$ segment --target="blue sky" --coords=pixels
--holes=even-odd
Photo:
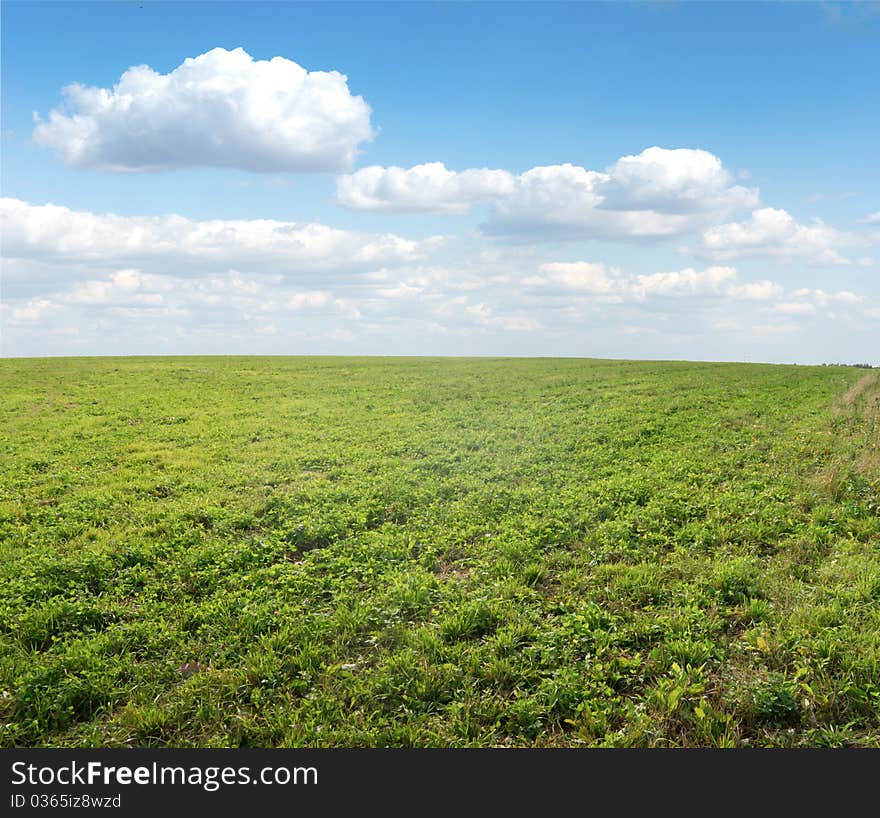
[[[880,67],[880,5],[869,3],[296,4],[135,2],[50,4],[11,1],[3,4],[3,354],[323,353],[568,355],[801,362],[880,360]],[[98,91],[62,96],[73,82]],[[150,73],[122,76],[142,64]]]

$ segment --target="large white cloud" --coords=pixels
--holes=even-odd
[[[650,148],[635,156],[623,156],[603,172],[568,164],[536,167],[516,176],[504,170],[472,169],[456,172],[447,169],[442,163],[429,163],[408,168],[372,166],[337,179],[337,200],[350,209],[410,211],[465,212],[475,203],[486,202],[495,206],[484,228],[485,233],[529,239],[651,237],[678,235],[719,215],[753,207],[758,203],[757,190],[731,185],[732,177],[716,156],[703,150]]]
[[[346,76],[335,71],[309,71],[290,60],[277,56],[268,61],[254,59],[240,47],[231,51],[219,48],[189,59],[166,75],[145,65],[129,68],[111,89],[72,84],[63,89],[65,108],[53,110],[34,130],[34,142],[54,150],[71,166],[114,171],[147,171],[201,165],[239,168],[254,171],[293,172],[341,172],[352,166],[359,145],[373,137],[368,104],[349,90]]]
[[[847,236],[835,228],[819,220],[807,225],[797,222],[785,209],[763,208],[754,211],[746,221],[722,224],[708,229],[703,234],[699,252],[721,261],[750,256],[764,256],[800,260],[814,264],[844,265],[851,262],[836,249],[849,241]]]
[[[128,262],[153,263],[157,270],[183,274],[188,269],[223,269],[246,266],[268,272],[275,271],[285,272],[365,269],[378,264],[398,264],[416,261],[438,244],[439,239],[414,241],[392,234],[371,235],[336,229],[321,224],[288,222],[264,219],[195,221],[176,215],[150,217],[107,214],[101,215],[54,205],[32,205],[17,199],[3,198],[0,202],[4,257],[65,262],[80,261],[119,266]]]

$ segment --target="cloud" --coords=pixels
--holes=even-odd
[[[804,302],[782,302],[777,304],[773,308],[774,312],[792,315],[811,315],[816,313],[816,307],[812,304]]]
[[[521,279],[522,285],[534,291],[565,292],[593,296],[607,303],[621,303],[625,301],[643,301],[654,298],[723,297],[734,300],[758,301],[777,299],[785,290],[779,285],[769,281],[738,283],[736,268],[723,266],[712,266],[702,270],[687,268],[681,270],[648,274],[626,274],[619,268],[608,268],[603,263],[585,262],[554,262],[540,265],[538,276],[528,276]]]
[[[757,301],[765,301],[774,299],[782,296],[784,288],[777,283],[765,280],[753,282],[748,282],[741,284],[731,284],[727,289],[727,293],[733,297],[744,300]]]
[[[154,276],[145,276],[137,269],[124,269],[115,272],[106,280],[90,280],[74,283],[72,290],[64,299],[67,303],[86,305],[90,306],[128,304],[156,306],[163,304],[164,299],[162,290],[167,289],[161,280]]]
[[[691,217],[677,213],[672,214],[655,211],[620,211],[601,209],[604,199],[602,189],[607,180],[607,175],[569,164],[534,168],[520,175],[513,194],[497,201],[489,218],[481,227],[484,234],[521,241],[572,240],[587,238],[653,238],[677,235],[686,231],[692,222]]]
[[[286,222],[266,219],[193,221],[178,215],[149,217],[108,214],[101,215],[54,205],[32,205],[17,199],[5,198],[0,200],[4,258],[38,259],[62,262],[82,261],[117,266],[128,261],[158,265],[164,269],[171,267],[178,273],[194,270],[252,266],[267,272],[301,273],[308,271],[367,268],[371,265],[411,263],[418,260],[439,244],[438,238],[415,242],[392,234],[371,235],[336,229],[321,224]]]
[[[866,224],[870,226],[880,226],[880,211],[874,213],[869,215],[863,219],[859,220],[860,223]]]
[[[373,166],[337,179],[337,201],[352,210],[467,212],[475,203],[490,203],[493,207],[488,221],[482,227],[485,234],[530,240],[627,237],[650,238],[678,235],[719,215],[754,207],[758,202],[757,190],[731,185],[732,177],[717,157],[703,150],[650,148],[637,155],[622,157],[603,172],[568,164],[536,167],[516,176],[505,170],[471,169],[458,172],[447,169],[442,163],[428,163],[409,168]]]
[[[443,163],[434,162],[415,166],[411,168],[371,166],[337,179],[337,202],[349,209],[367,211],[420,211],[460,213],[467,212],[472,204],[512,193],[515,186],[515,176],[504,170],[474,169],[457,172],[448,170]]]
[[[586,262],[553,262],[542,264],[539,269],[540,275],[523,278],[522,283],[528,287],[552,287],[573,292],[603,296],[615,294],[625,286],[619,278],[620,272],[616,270],[609,270],[604,263]]]
[[[608,169],[607,178],[601,187],[603,209],[637,211],[650,211],[669,214],[714,213],[753,207],[757,202],[757,191],[739,186],[731,186],[732,177],[716,156],[704,150],[688,149],[669,150],[652,146],[635,156],[624,156]]]
[[[820,306],[826,306],[830,304],[848,304],[852,305],[861,302],[865,299],[850,291],[840,291],[833,293],[827,293],[821,289],[800,288],[793,292],[793,297],[801,299],[808,299],[814,302]]]
[[[732,267],[710,267],[702,271],[689,268],[678,271],[635,276],[634,280],[626,284],[639,299],[651,296],[689,296],[731,294],[731,286],[738,272]]]
[[[111,89],[72,84],[63,89],[65,108],[53,110],[46,121],[39,121],[32,136],[36,143],[56,151],[69,166],[117,172],[161,170],[202,165],[237,168],[263,172],[341,172],[351,167],[360,144],[371,139],[370,108],[363,99],[350,93],[346,76],[335,71],[308,71],[293,61],[277,56],[267,61],[253,59],[245,50],[216,48],[194,58],[189,58],[168,74],[160,74],[145,64],[127,69]]]
[[[86,313],[121,316],[137,319],[152,316],[176,316],[189,319],[193,314],[242,317],[249,321],[257,315],[266,327],[273,324],[265,320],[268,315],[288,315],[305,311],[322,311],[350,318],[356,317],[349,306],[326,290],[289,289],[281,276],[247,275],[233,269],[225,273],[186,278],[145,273],[133,267],[114,271],[105,277],[73,282],[70,286],[27,301],[11,311],[10,320],[16,323],[42,321],[48,314],[70,308]]]
[[[710,228],[703,233],[698,252],[721,262],[741,257],[763,256],[806,261],[813,264],[846,265],[851,261],[839,253],[836,247],[850,241],[848,236],[818,219],[807,225],[799,223],[785,209],[763,208],[753,212],[747,221],[723,224]]]
[[[539,329],[540,324],[531,317],[520,315],[497,315],[495,309],[483,302],[465,307],[465,311],[477,324],[487,327],[499,327],[507,331],[522,332],[529,332]]]
[[[49,298],[36,298],[30,300],[22,306],[12,309],[10,319],[15,322],[36,322],[42,320],[46,314],[54,311],[58,309],[59,305]]]

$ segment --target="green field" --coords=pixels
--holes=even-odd
[[[226,358],[0,360],[2,459],[0,483],[0,744],[7,746],[880,746],[880,376],[855,368],[548,359]]]

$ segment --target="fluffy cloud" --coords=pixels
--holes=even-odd
[[[701,272],[689,267],[680,271],[664,272],[646,275],[637,275],[628,285],[637,297],[662,296],[716,295],[723,294],[734,295],[733,283],[738,272],[732,267],[709,267]]]
[[[753,301],[766,301],[781,297],[785,289],[781,285],[766,280],[747,282],[741,284],[735,283],[730,284],[727,288],[727,293],[733,297],[739,299]]]
[[[839,291],[832,293],[828,293],[821,289],[799,288],[792,293],[794,297],[800,299],[808,299],[820,306],[826,306],[833,304],[853,305],[861,302],[865,299],[850,291]]]
[[[618,268],[608,268],[603,263],[583,262],[555,262],[541,265],[537,276],[524,277],[521,282],[525,287],[535,291],[555,291],[594,296],[605,302],[641,301],[659,297],[724,297],[742,300],[772,300],[781,296],[784,291],[780,285],[767,281],[738,283],[736,268],[723,266],[712,266],[703,270],[687,269],[649,274],[626,274]]]
[[[493,307],[481,302],[477,304],[466,306],[464,312],[476,323],[485,327],[499,327],[505,330],[517,332],[526,332],[533,331],[539,328],[540,324],[532,318],[524,315],[498,315]]]
[[[189,58],[168,74],[161,74],[144,65],[127,69],[112,89],[70,85],[63,89],[65,109],[56,109],[34,129],[34,141],[57,152],[70,166],[115,171],[149,171],[199,165],[239,168],[254,171],[291,172],[337,172],[349,169],[360,144],[372,138],[369,107],[361,97],[351,95],[345,76],[337,72],[309,71],[289,59],[255,60],[241,48],[230,51],[218,47],[197,57]]]
[[[512,194],[495,202],[494,210],[482,228],[485,234],[515,239],[519,241],[594,238],[652,238],[677,235],[686,231],[693,222],[692,218],[684,214],[645,210],[632,211],[604,209],[603,188],[608,179],[607,175],[568,164],[534,168],[520,175]]]
[[[757,191],[739,186],[731,186],[732,177],[716,156],[704,150],[686,149],[668,150],[652,146],[638,155],[623,157],[608,169],[607,178],[602,185],[603,205],[604,209],[619,210],[652,211],[675,214],[721,212],[752,207],[757,203]]]
[[[781,302],[773,306],[774,311],[779,313],[791,315],[812,315],[816,313],[816,308],[813,304],[802,302]]]
[[[133,318],[156,315],[186,317],[196,312],[240,315],[249,320],[255,316],[296,313],[305,310],[323,310],[353,318],[343,302],[324,290],[289,289],[281,276],[249,276],[234,270],[221,274],[213,274],[192,278],[182,278],[170,275],[150,274],[132,267],[114,271],[107,276],[74,282],[70,286],[24,302],[11,312],[10,320],[15,323],[41,321],[49,314],[68,308],[74,308],[82,312],[97,311],[103,314],[123,315]]]
[[[472,204],[512,193],[515,186],[515,176],[503,170],[474,169],[457,172],[449,171],[442,162],[433,162],[406,169],[394,166],[386,168],[375,166],[362,169],[353,174],[340,177],[337,181],[337,201],[349,209],[371,211],[405,211],[466,212]]]
[[[645,239],[675,236],[705,225],[710,220],[729,213],[753,207],[758,203],[757,190],[731,185],[731,177],[718,158],[702,150],[680,149],[670,150],[652,146],[636,156],[624,156],[602,173],[569,164],[534,168],[517,177],[514,192],[495,201],[495,209],[483,228],[485,234],[525,240],[550,239]]]
[[[337,179],[337,200],[348,208],[363,210],[465,212],[475,203],[488,202],[494,206],[489,220],[483,227],[486,234],[533,239],[608,237],[658,237],[676,235],[705,224],[706,219],[755,206],[759,202],[756,190],[732,185],[732,178],[717,157],[703,150],[650,148],[637,155],[622,157],[602,173],[571,164],[536,167],[516,176],[504,170],[472,169],[459,172],[449,170],[441,163],[428,163],[407,169],[371,167]]]
[[[92,306],[103,305],[129,304],[151,306],[160,306],[164,301],[163,290],[168,288],[163,286],[157,287],[158,277],[145,277],[136,269],[124,269],[113,273],[107,280],[90,280],[75,283],[71,291],[64,300],[68,303]]]
[[[860,220],[860,222],[866,224],[870,226],[880,226],[880,210]]]
[[[553,287],[568,291],[601,296],[610,295],[620,291],[623,283],[620,277],[620,271],[616,269],[608,270],[604,264],[591,262],[554,262],[540,265],[540,275],[527,277],[521,280],[526,287]]]
[[[44,318],[46,314],[58,309],[58,305],[52,299],[46,298],[37,298],[29,300],[24,304],[11,310],[11,320],[15,322],[37,322]]]
[[[836,247],[847,242],[849,237],[818,219],[808,225],[800,224],[786,211],[781,209],[763,208],[753,212],[748,220],[716,226],[704,231],[699,251],[714,259],[722,261],[749,256],[763,256],[801,260],[814,264],[844,265],[850,263],[848,259],[840,254]]]
[[[254,266],[263,270],[295,273],[305,271],[366,268],[371,265],[408,263],[417,260],[438,244],[438,239],[412,241],[392,234],[367,235],[311,223],[306,224],[263,219],[193,221],[177,215],[154,217],[100,215],[53,205],[32,205],[16,199],[3,198],[0,203],[5,258],[41,259],[59,262],[84,261],[117,266],[127,261],[150,262],[166,268],[170,263],[176,270]]]

